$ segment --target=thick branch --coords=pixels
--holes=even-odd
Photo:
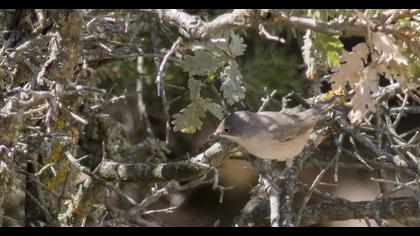
[[[399,198],[390,198],[379,201],[366,201],[354,202],[351,206],[343,204],[342,201],[318,204],[306,207],[302,221],[303,225],[308,225],[340,220],[359,219],[369,218],[371,219],[375,218],[376,210],[377,209],[381,218],[386,219],[396,219],[410,217],[420,217],[420,208],[419,201],[414,198],[401,197]]]
[[[126,182],[147,181],[171,181],[169,180],[186,181],[196,179],[203,176],[211,170],[205,165],[220,166],[224,159],[234,154],[237,150],[237,145],[232,142],[226,140],[222,140],[215,143],[205,151],[186,161],[182,161],[170,163],[152,164],[154,163],[123,163],[110,160],[103,160],[99,157],[95,156],[87,156],[79,160],[80,164],[88,167],[92,170],[96,169],[95,174],[100,177],[109,181],[122,181]]]
[[[183,161],[179,162],[162,164],[142,163],[129,164],[116,162],[115,161],[105,160],[100,165],[97,170],[96,174],[108,180],[116,180],[128,182],[145,181],[171,181],[169,180],[185,181],[195,179],[202,176],[207,172],[203,166],[188,162]]]
[[[195,16],[190,15],[180,10],[153,9],[151,10],[141,10],[139,11],[154,15],[164,22],[174,25],[186,32],[191,38],[200,39],[205,39],[218,34],[227,30],[252,27],[265,23],[275,23],[285,26],[289,26],[304,30],[309,29],[317,32],[334,35],[339,35],[344,37],[357,36],[364,36],[366,33],[366,28],[363,24],[347,23],[326,23],[313,19],[305,17],[291,16],[280,10],[267,10],[237,9],[229,13],[224,14],[209,22],[205,22]]]
[[[306,207],[302,217],[301,226],[306,226],[334,221],[339,221],[357,219],[375,218],[377,214],[384,219],[400,219],[410,217],[420,217],[420,208],[419,201],[414,198],[404,197],[400,197],[398,198],[389,198],[378,201],[366,201],[352,202],[350,205],[342,200],[338,200],[330,202],[311,205]],[[242,212],[242,215],[235,219],[236,223],[241,226],[251,225],[255,225],[258,223],[259,226],[267,224],[267,220],[263,222],[258,219],[263,215],[268,215],[269,211],[269,206],[268,202],[261,198],[253,198],[246,206]]]

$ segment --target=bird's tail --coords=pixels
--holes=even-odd
[[[324,111],[330,110],[332,108],[339,106],[341,106],[350,100],[354,94],[350,94],[345,92],[344,90],[339,89],[337,90],[332,90],[326,93],[319,96],[318,98],[319,102],[314,106],[318,107]]]
[[[311,107],[307,113],[309,114],[307,115],[315,115],[315,116],[323,114],[323,113],[332,109],[345,109],[345,103],[349,101],[353,95],[354,94],[349,94],[344,92],[340,90],[335,90],[337,91],[330,91],[317,97],[316,100],[318,101],[315,105]]]
[[[354,94],[348,94],[341,90],[336,90],[334,91],[330,91],[327,93],[317,96],[315,99],[314,105],[310,108],[299,112],[300,117],[305,120],[313,120],[314,123],[320,118],[323,113],[333,109],[345,110],[346,106],[345,104]]]

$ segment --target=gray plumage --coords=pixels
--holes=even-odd
[[[250,153],[258,157],[268,159],[273,159],[290,162],[293,158],[301,152],[321,114],[323,110],[319,105],[310,109],[292,114],[277,112],[273,112],[269,111],[256,113],[247,111],[238,111],[231,114],[221,122],[214,135],[224,137],[234,141]]]

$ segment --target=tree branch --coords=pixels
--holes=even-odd
[[[338,220],[361,219],[367,218],[374,219],[376,214],[377,214],[375,208],[379,211],[378,213],[382,219],[394,219],[410,217],[416,217],[420,216],[420,208],[419,201],[414,198],[404,197],[400,197],[398,198],[390,198],[378,201],[367,201],[353,202],[351,207],[344,205],[341,201],[337,201],[328,203],[323,203],[309,206],[305,209],[303,218],[302,219],[302,225],[309,225],[319,223],[324,223]]]
[[[341,221],[355,219],[374,219],[378,213],[382,219],[399,219],[411,217],[420,217],[420,206],[419,201],[414,198],[406,197],[397,197],[395,198],[388,198],[372,202],[373,201],[364,201],[352,202],[349,204],[340,199],[326,203],[315,204],[307,206],[304,211],[300,226],[308,226],[316,224],[327,223],[333,221]],[[267,224],[266,222],[261,222],[262,215],[267,215],[269,211],[269,206],[268,202],[261,198],[253,198],[252,201],[248,202],[241,215],[235,219],[235,223],[240,226],[255,225],[262,226]]]
[[[286,14],[286,12],[279,10],[265,10],[243,9],[237,9],[229,13],[224,14],[209,22],[205,22],[198,18],[182,11],[173,9],[169,10],[163,9],[150,9],[148,10],[140,10],[140,12],[147,13],[159,18],[163,22],[174,25],[180,29],[188,36],[194,39],[206,39],[213,36],[228,30],[234,29],[254,27],[260,24],[273,23],[279,24],[283,26],[289,26],[303,30],[309,29],[314,31],[331,35],[339,35],[344,37],[359,36],[366,36],[366,28],[363,24],[347,23],[325,23],[314,19]]]

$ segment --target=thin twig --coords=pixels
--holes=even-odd
[[[155,62],[157,69],[157,76],[155,82],[157,86],[157,94],[161,99],[161,101],[163,108],[165,123],[165,130],[166,128],[165,137],[165,143],[169,145],[170,137],[170,124],[169,109],[169,105],[167,101],[166,93],[164,87],[164,83],[163,79],[162,79],[165,67],[169,57],[178,49],[182,41],[183,40],[179,37],[172,46],[170,50],[166,54],[160,64],[156,55],[155,57]],[[156,41],[155,30],[155,23],[154,19],[151,19],[151,40],[153,45],[155,56],[157,53]]]
[[[267,97],[261,99],[263,102],[258,111],[259,112],[264,111],[267,106],[272,98],[276,95],[278,91],[277,90],[273,90],[270,94],[267,94]]]
[[[357,160],[364,164],[368,169],[373,170],[373,168],[363,159],[359,153],[359,152],[353,137],[350,136],[349,139],[351,144],[352,144],[354,152],[354,156],[355,156]]]
[[[154,214],[159,213],[173,213],[175,209],[177,209],[176,205],[175,207],[174,205],[173,207],[171,207],[163,209],[159,209],[146,211],[142,212],[142,215]]]
[[[337,141],[338,145],[336,154],[332,160],[330,162],[318,175],[313,182],[303,200],[298,210],[297,215],[295,221],[295,225],[299,226],[304,210],[312,194],[322,178],[325,174],[326,172],[339,157],[341,156],[343,139],[344,139],[344,134],[340,134]]]
[[[161,197],[170,195],[175,193],[178,192],[184,191],[204,184],[208,184],[212,181],[207,181],[203,179],[197,179],[199,180],[192,181],[187,184],[181,186],[178,182],[174,180],[170,181],[163,187],[157,190],[154,190],[151,195],[148,196],[144,198],[142,202],[135,207],[131,208],[128,213],[130,215],[134,216],[138,214],[139,213],[143,213],[147,207],[159,200]]]
[[[144,75],[144,57],[143,52],[141,48],[138,48],[140,54],[137,58],[137,64],[136,69],[138,74],[136,82],[137,100],[137,105],[139,113],[139,115],[144,123],[146,127],[146,132],[151,135],[154,136],[148,116],[146,108],[146,105],[143,98],[144,94],[143,88],[144,84],[143,73]]]
[[[44,76],[50,64],[54,62],[57,58],[59,51],[57,39],[58,33],[57,33],[51,38],[50,43],[50,52],[49,56],[47,60],[43,65],[40,71],[37,76],[37,77],[32,80],[32,86],[41,85],[46,81],[45,76]]]
[[[34,174],[34,176],[38,176],[42,174],[47,168],[51,167],[57,163],[53,162],[48,164],[47,164],[42,167],[38,172]]]
[[[268,195],[270,206],[270,223],[272,227],[279,227],[280,225],[280,216],[279,212],[280,206],[280,194],[275,185],[271,182],[274,182],[268,178],[270,177],[266,174],[262,174],[260,178],[262,180],[260,180],[262,184],[265,188]]]
[[[33,200],[35,204],[39,206],[45,217],[49,226],[56,226],[58,225],[54,218],[52,216],[49,211],[45,205],[41,203],[41,201],[34,196],[28,191],[25,189],[21,189],[25,192],[26,196],[28,196]]]
[[[284,44],[286,42],[285,39],[274,35],[268,32],[264,25],[263,24],[259,24],[259,34],[265,37],[270,40],[278,42]]]
[[[157,92],[158,96],[164,96],[163,86],[164,86],[163,78],[165,66],[167,62],[169,57],[178,49],[182,41],[182,39],[180,36],[173,44],[171,48],[165,55],[162,61],[159,65],[159,68],[157,73],[156,82],[155,82],[157,85]]]
[[[357,129],[353,126],[347,123],[342,117],[338,116],[334,118],[337,122],[340,128],[352,136],[357,140],[363,145],[371,150],[377,155],[381,157],[385,157],[389,161],[393,163],[397,166],[404,167],[408,167],[407,163],[398,156],[396,154],[395,156],[384,150],[376,145],[370,138],[365,135],[364,135],[357,131]]]
[[[403,103],[402,104],[400,108],[400,110],[393,124],[392,125],[394,129],[396,129],[401,119],[404,112],[404,108],[406,107],[408,100],[408,98],[409,96],[407,92],[404,97]]]

